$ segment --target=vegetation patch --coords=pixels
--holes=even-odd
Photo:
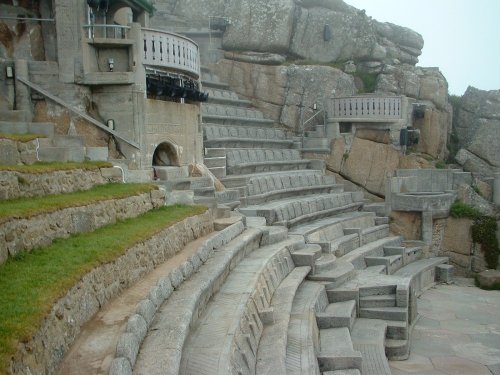
[[[378,75],[374,73],[370,73],[359,69],[354,73],[353,72],[353,76],[358,77],[363,83],[363,90],[359,91],[362,93],[371,93],[375,92],[375,91]]]
[[[12,200],[0,201],[0,223],[6,222],[10,219],[27,219],[37,215],[51,213],[66,208],[83,206],[102,201],[113,199],[121,199],[158,189],[158,186],[150,184],[132,184],[110,183],[111,184],[100,185],[88,190],[75,192],[66,194],[51,195],[27,199],[21,198]]]
[[[11,171],[23,173],[28,173],[37,174],[48,173],[58,171],[62,171],[78,169],[87,170],[95,170],[101,168],[110,168],[114,166],[111,163],[103,161],[86,161],[82,162],[38,162],[34,164],[30,165],[4,165],[0,164],[0,171]]]
[[[11,358],[15,353],[18,342],[27,342],[39,328],[41,323],[57,301],[62,297],[85,275],[97,266],[111,262],[121,256],[131,247],[152,237],[166,228],[191,216],[200,215],[206,211],[206,207],[198,206],[183,206],[179,205],[159,208],[133,219],[125,220],[99,229],[94,232],[75,235],[68,239],[59,239],[49,246],[28,253],[24,252],[10,259],[0,267],[0,355],[0,373],[6,373]]]
[[[26,142],[32,141],[38,138],[46,138],[46,136],[45,135],[37,134],[10,134],[0,133],[0,139],[6,139],[25,143]]]
[[[473,224],[471,228],[473,242],[481,245],[481,249],[488,267],[491,269],[496,269],[498,265],[498,258],[500,254],[499,242],[496,236],[497,224],[496,219],[492,217],[483,215],[476,209],[458,200],[452,205],[450,212],[451,216],[457,218],[468,218],[473,220]]]

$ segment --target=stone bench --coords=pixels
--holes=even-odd
[[[202,115],[206,116],[208,115],[232,117],[254,119],[264,119],[262,112],[251,108],[236,107],[228,105],[223,105],[213,104],[207,103],[209,104],[203,104],[202,109]]]
[[[320,351],[318,354],[318,361],[321,372],[356,369],[361,370],[363,360],[360,352],[354,349],[349,330],[346,326],[341,328],[332,328],[322,329],[319,331],[320,339]],[[366,374],[371,374],[373,373],[366,372]]]
[[[211,148],[287,148],[293,147],[293,139],[287,139],[284,130],[273,128],[264,128],[220,125],[212,124],[204,124],[204,146]]]
[[[289,150],[251,149],[228,150],[226,154],[227,162],[227,170],[228,174],[244,174],[268,172],[275,171],[307,169],[311,166],[311,161],[302,159],[299,150]]]
[[[344,193],[316,195],[297,199],[289,199],[271,202],[262,205],[246,207],[240,211],[249,216],[258,216],[266,218],[267,225],[281,225],[289,228],[303,223],[331,216],[348,211],[355,211],[361,209],[363,202],[355,200],[349,191]]]
[[[313,172],[297,175],[273,175],[251,178],[247,185],[247,196],[243,201],[248,205],[258,205],[272,200],[276,200],[296,196],[314,194],[324,194],[334,192],[338,193],[342,191],[342,185],[336,185],[334,176],[326,176]]]
[[[267,311],[275,291],[294,267],[288,248],[294,246],[295,240],[288,240],[258,249],[241,261],[232,271],[218,293],[213,297],[204,314],[190,335],[183,350],[180,373],[191,374],[200,373],[201,368],[205,374],[221,374],[242,372],[246,374],[255,373],[257,348],[264,328],[261,318],[262,313]]]
[[[197,256],[203,264],[196,269],[187,265],[177,271],[170,274],[171,284],[176,288],[163,303],[159,300],[155,301],[158,290],[151,290],[149,302],[142,302],[138,308],[138,312],[148,323],[149,331],[143,342],[138,355],[128,358],[117,350],[116,365],[110,369],[119,369],[124,357],[130,362],[133,368],[135,363],[135,374],[179,374],[182,350],[189,334],[190,328],[195,323],[205,310],[210,299],[222,286],[231,270],[248,254],[258,248],[262,235],[261,230],[251,228],[234,237],[230,236],[216,237],[200,248]],[[242,223],[237,223],[222,232],[237,232],[244,227]],[[148,312],[147,305],[154,307],[158,311]],[[110,375],[122,373],[110,371]],[[186,279],[183,283],[179,281]]]
[[[275,292],[270,307],[271,308],[272,322],[265,324],[258,348],[256,374],[286,374],[286,352],[288,328],[293,301],[297,289],[307,275],[310,271],[310,267],[297,267],[283,281]]]
[[[291,374],[300,374],[304,373],[315,374],[319,373],[318,360],[316,354],[320,351],[319,338],[319,332],[315,317],[316,313],[324,310],[329,303],[324,286],[314,282],[305,281],[299,287],[293,301],[287,336],[286,361],[286,373]]]

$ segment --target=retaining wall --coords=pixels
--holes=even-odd
[[[87,274],[56,303],[41,324],[39,329],[29,342],[19,344],[19,348],[11,363],[10,373],[14,375],[21,374],[54,374],[66,353],[78,335],[82,326],[101,308],[118,295],[156,267],[180,251],[190,242],[213,231],[213,211],[209,210],[203,214],[188,218],[167,228],[151,238],[130,248],[124,255],[112,262],[99,266]]]

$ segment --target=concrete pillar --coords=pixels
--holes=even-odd
[[[494,182],[493,197],[493,201],[495,204],[500,206],[500,172],[498,172],[494,174]]]
[[[425,244],[430,245],[432,244],[433,232],[433,218],[432,211],[425,211],[423,212],[422,213],[422,240]]]
[[[335,139],[339,137],[340,135],[339,123],[327,120],[326,125],[325,131],[326,133],[326,137],[329,139]]]
[[[28,64],[27,60],[20,59],[15,61],[15,73],[16,77],[15,84],[15,97],[16,105],[15,109],[20,110],[26,111],[26,121],[31,123],[32,117],[32,111],[30,91],[29,87],[17,80],[17,78],[22,78],[29,81]]]

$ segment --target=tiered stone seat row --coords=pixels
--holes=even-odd
[[[202,116],[218,116],[233,117],[254,119],[263,120],[265,116],[259,111],[254,109],[241,107],[228,106],[224,105],[212,104],[209,103],[202,106]]]
[[[272,202],[257,206],[252,206],[241,209],[242,213],[252,216],[260,216],[265,218],[268,225],[282,225],[287,227],[291,227],[299,224],[330,216],[348,211],[353,211],[362,207],[362,202],[357,200],[349,191],[345,193],[314,195],[298,199],[290,199]]]
[[[126,351],[117,351],[117,355],[126,358],[135,368],[135,374],[179,374],[182,350],[192,327],[205,310],[209,301],[225,283],[227,277],[240,261],[259,247],[263,232],[254,228],[250,228],[230,241],[224,240],[224,237],[211,240],[209,244],[201,247],[198,256],[200,260],[197,270],[191,268],[190,276],[184,283],[180,284],[175,273],[170,274],[171,283],[177,288],[164,303],[152,301],[158,310],[153,320],[151,315],[146,319],[147,314],[140,305],[138,309],[138,314],[143,316],[148,322],[149,330],[140,349],[138,355],[128,358]],[[237,229],[242,229],[243,225],[238,223],[227,229],[232,233]],[[124,359],[116,359],[116,370]],[[179,277],[183,278],[185,270]],[[121,345],[126,349],[127,345]]]
[[[241,261],[233,270],[220,290],[210,302],[205,313],[189,336],[183,351],[180,374],[251,374],[255,372],[258,345],[264,328],[261,316],[268,309],[275,291],[294,267],[289,251],[298,242],[294,240],[287,240],[282,242],[258,249]]]
[[[326,176],[318,173],[305,171],[303,174],[277,175],[272,175],[255,177],[251,178],[247,184],[247,196],[243,201],[248,205],[255,205],[267,202],[273,200],[282,199],[295,196],[314,194],[322,194],[334,192],[342,192],[342,186],[335,184],[335,178],[332,176]]]
[[[238,150],[230,150],[226,152],[227,168],[228,174],[247,174],[274,171],[288,170],[307,169],[311,161],[302,159],[299,151],[295,150],[245,149]]]
[[[205,147],[214,148],[240,148],[244,147],[253,148],[291,148],[293,144],[293,140],[287,139],[284,131],[280,129],[272,128],[242,127],[210,124],[204,124],[204,143]]]

